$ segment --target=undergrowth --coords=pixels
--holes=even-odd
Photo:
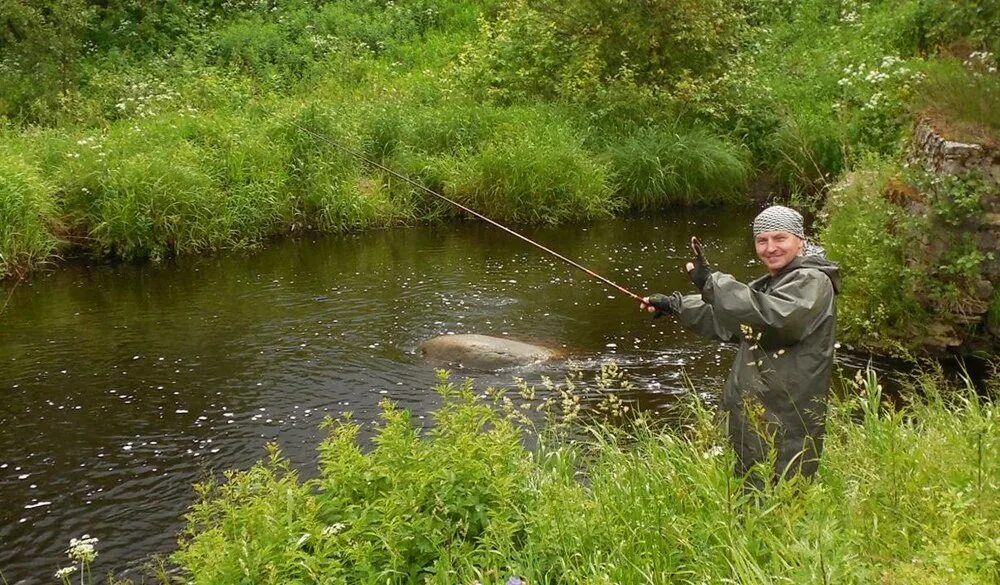
[[[613,366],[602,372],[605,410],[617,413],[617,423],[593,419],[581,425],[579,382],[490,392],[491,400],[478,397],[472,386],[443,380],[437,389],[445,401],[428,428],[416,428],[409,414],[386,402],[370,450],[359,446],[360,425],[349,418],[327,422],[331,434],[319,449],[320,476],[303,482],[273,446],[267,459],[247,472],[230,472],[224,482],[201,485],[201,501],[188,514],[188,529],[174,558],[187,581],[198,584],[325,582],[364,583],[505,583],[513,575],[533,583],[663,583],[667,582],[818,583],[990,583],[999,577],[1000,432],[993,403],[980,397],[972,386],[949,387],[938,373],[917,378],[915,399],[899,408],[885,404],[876,374],[860,372],[843,398],[835,400],[829,417],[827,447],[816,481],[785,480],[756,492],[732,475],[733,457],[705,405],[691,403],[687,424],[676,430],[665,429],[613,400],[626,381]],[[554,413],[542,427],[530,424],[538,410]],[[533,451],[523,447],[524,432],[538,445]]]

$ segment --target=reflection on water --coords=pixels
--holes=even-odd
[[[230,468],[246,468],[262,456],[265,443],[272,441],[308,476],[323,417],[351,410],[359,421],[371,420],[385,397],[421,414],[435,407],[434,370],[413,353],[420,340],[450,332],[512,336],[564,348],[570,360],[519,372],[471,373],[479,385],[509,384],[512,376],[560,378],[572,368],[596,373],[603,361],[615,360],[629,371],[637,389],[627,400],[649,410],[668,408],[675,397],[690,391],[684,378],[708,396],[721,387],[734,351],[683,331],[669,319],[653,321],[625,296],[488,225],[462,224],[280,242],[253,254],[229,254],[159,266],[68,266],[15,288],[0,331],[0,500],[0,570],[9,583],[46,581],[63,562],[68,539],[88,533],[101,539],[95,575],[132,570],[150,553],[171,551],[193,493],[191,485],[208,474]],[[691,289],[683,270],[690,235],[702,236],[710,261],[742,278],[758,274],[747,229],[751,212],[686,212],[656,219],[625,219],[591,224],[525,230],[526,234],[640,294]]]

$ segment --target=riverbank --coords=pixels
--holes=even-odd
[[[571,385],[536,392],[528,387],[492,395],[495,407],[477,397],[470,384],[443,383],[436,388],[446,401],[425,432],[413,431],[410,414],[386,403],[372,451],[358,447],[359,426],[348,419],[328,422],[330,437],[319,447],[320,477],[302,482],[276,449],[252,470],[227,475],[226,484],[204,484],[175,560],[192,583],[283,583],[304,581],[472,583],[501,584],[513,575],[532,583],[721,582],[730,578],[749,583],[791,582],[990,583],[999,579],[1000,434],[994,404],[979,398],[973,388],[946,388],[935,375],[918,380],[921,397],[896,410],[883,404],[877,376],[859,374],[847,399],[834,402],[820,475],[814,483],[784,482],[758,493],[745,491],[743,479],[732,477],[733,455],[705,407],[690,404],[689,424],[679,431],[661,430],[648,419],[632,417],[615,398],[623,379],[613,367],[604,371],[603,413],[630,422],[626,427],[593,423],[583,436],[562,434],[579,413]],[[551,420],[533,452],[522,447],[523,412],[541,408]]]

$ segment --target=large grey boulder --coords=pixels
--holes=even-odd
[[[459,335],[445,335],[429,339],[419,345],[418,349],[422,355],[432,360],[471,369],[492,370],[527,365],[560,357],[557,351],[541,346],[508,339],[476,334],[461,334]]]

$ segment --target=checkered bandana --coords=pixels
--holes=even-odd
[[[760,213],[753,221],[753,233],[754,237],[764,232],[783,231],[788,232],[801,238],[805,239],[802,215],[796,211],[790,208],[778,205],[769,207]]]

